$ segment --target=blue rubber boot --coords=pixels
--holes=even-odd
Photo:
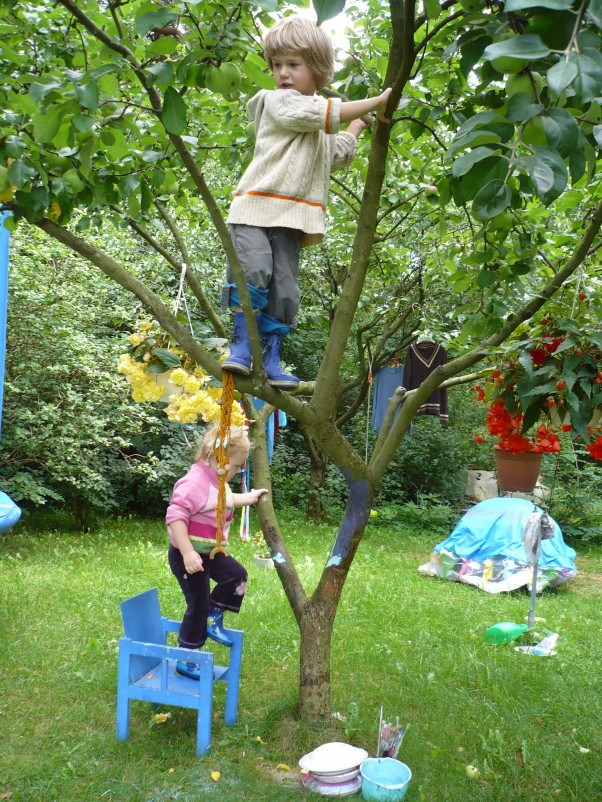
[[[230,647],[233,643],[222,629],[223,623],[224,610],[217,608],[211,608],[207,621],[206,632],[208,637],[209,637],[219,644]]]
[[[230,354],[222,364],[223,368],[233,373],[246,376],[250,375],[251,369],[251,353],[244,313],[236,311],[234,321],[234,327],[231,346],[230,347]]]
[[[284,335],[277,333],[271,333],[266,335],[264,334],[262,341],[264,366],[269,384],[277,389],[288,390],[293,390],[298,388],[299,384],[299,379],[294,375],[285,373],[281,366],[280,353]]]
[[[200,679],[200,668],[199,664],[177,660],[176,665],[176,672],[182,675],[198,680]]]

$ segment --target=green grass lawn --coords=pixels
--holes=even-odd
[[[231,550],[249,569],[249,590],[240,616],[226,621],[245,630],[239,723],[230,729],[223,725],[223,688],[215,686],[213,743],[210,757],[195,757],[195,712],[172,707],[166,723],[157,724],[155,708],[133,702],[129,743],[115,740],[115,698],[118,640],[121,634],[120,601],[157,585],[164,615],[179,619],[184,609],[181,593],[167,566],[165,532],[161,522],[115,521],[97,532],[84,534],[20,525],[0,538],[0,798],[21,802],[89,802],[93,800],[134,802],[268,800],[279,802],[318,797],[300,787],[297,762],[304,753],[329,740],[346,740],[375,753],[381,704],[386,718],[411,723],[399,756],[414,772],[406,799],[432,802],[574,800],[593,802],[602,799],[602,648],[600,634],[600,603],[602,599],[602,548],[585,546],[578,555],[579,578],[538,598],[536,611],[560,637],[555,658],[536,658],[518,654],[510,647],[492,647],[484,637],[486,627],[501,620],[522,621],[530,605],[526,592],[492,596],[470,587],[421,576],[416,570],[447,532],[418,532],[381,524],[372,526],[361,546],[341,600],[334,632],[332,666],[332,709],[348,719],[312,727],[294,719],[298,668],[298,631],[275,572],[257,570],[252,564],[253,543],[233,543]],[[283,517],[284,531],[306,587],[312,589],[326,560],[335,529],[311,524],[291,515]],[[466,763],[480,770],[477,780],[466,777]]]

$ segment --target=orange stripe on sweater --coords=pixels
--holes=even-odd
[[[314,202],[307,200],[279,194],[259,191],[250,191],[243,193],[236,193],[235,197],[241,197],[245,195],[270,198],[290,201],[320,208],[324,211],[326,211],[325,206],[319,202]]]
[[[326,110],[325,133],[328,134],[330,133],[330,118],[332,102],[332,98],[328,98],[327,103]]]

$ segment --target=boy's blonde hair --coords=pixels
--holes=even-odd
[[[247,432],[243,427],[231,426],[228,438],[231,456],[234,453],[242,457],[246,457],[250,451],[251,445]],[[207,464],[211,456],[215,456],[216,450],[216,440],[218,436],[219,428],[219,424],[214,424],[207,430],[200,443],[195,456],[195,460],[202,460]]]
[[[332,42],[328,35],[311,20],[296,16],[284,18],[266,33],[263,40],[263,51],[264,57],[272,70],[274,58],[285,53],[294,53],[301,56],[315,77],[318,89],[325,87],[331,80],[334,73],[334,54]]]

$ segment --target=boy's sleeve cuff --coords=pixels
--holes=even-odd
[[[326,102],[325,125],[324,130],[326,134],[337,134],[340,128],[340,120],[342,101],[340,98],[328,98]]]

